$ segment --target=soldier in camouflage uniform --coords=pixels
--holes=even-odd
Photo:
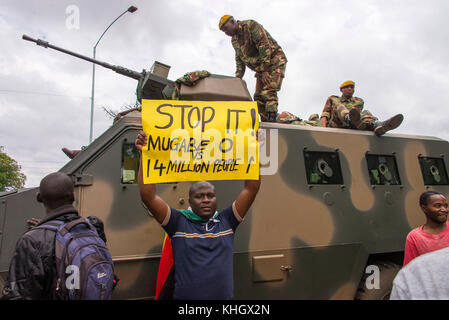
[[[235,76],[241,78],[244,76],[246,66],[256,72],[255,77],[257,78],[256,85],[256,91],[254,94],[254,100],[257,101],[260,116],[262,121],[276,122],[278,107],[278,102],[277,91],[280,90],[285,73],[287,60],[285,55],[281,48],[266,30],[260,24],[253,20],[235,21],[233,17],[229,15],[225,15],[220,20],[219,27],[224,33],[232,38],[231,42],[235,51],[236,71]]]
[[[319,115],[317,114],[313,114],[307,119],[309,120],[304,120],[287,111],[282,112],[278,115],[277,120],[278,123],[289,124],[299,125],[306,126],[319,126]]]
[[[367,110],[363,110],[364,103],[363,99],[357,97],[353,97],[355,84],[353,81],[345,81],[340,85],[341,97],[335,96],[331,96],[327,99],[320,118],[320,124],[322,127],[345,128],[373,131],[378,137],[384,134],[388,131],[397,128],[403,121],[403,114],[398,114],[384,121],[380,121]]]
[[[180,90],[182,85],[191,86],[195,86],[198,81],[211,75],[207,70],[196,70],[198,71],[189,72],[185,74],[181,77],[176,80],[173,87],[169,85],[165,87],[162,93],[165,99],[180,100]]]

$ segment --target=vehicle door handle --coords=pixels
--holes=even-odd
[[[288,265],[284,266],[285,265],[281,265],[280,269],[283,271],[287,271],[288,272],[292,271],[292,266]]]

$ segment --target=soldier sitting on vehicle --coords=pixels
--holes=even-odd
[[[340,85],[341,97],[333,95],[328,98],[322,112],[320,119],[320,127],[345,128],[373,131],[376,136],[380,136],[391,130],[397,128],[403,121],[403,114],[398,114],[384,121],[380,121],[367,110],[363,110],[364,103],[363,99],[357,97],[353,97],[355,84],[353,81],[345,81]]]

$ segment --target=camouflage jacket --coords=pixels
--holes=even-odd
[[[196,71],[188,72],[174,82],[178,85],[173,86],[169,85],[165,86],[162,92],[164,99],[180,100],[180,85],[195,86],[198,81],[211,75],[207,70],[198,70]]]
[[[355,107],[359,109],[359,111],[362,111],[364,104],[364,100],[360,98],[356,97],[352,97],[348,99],[342,97],[334,96],[330,96],[327,100],[322,112],[321,117],[325,117],[328,119],[330,119],[332,112],[332,110],[338,106],[338,105],[343,104],[349,110]]]
[[[184,74],[184,75],[176,80],[176,82],[180,84],[184,84],[188,86],[193,86],[200,80],[209,76],[210,76],[210,72],[209,72],[205,70],[197,70],[199,71],[195,71]]]
[[[247,20],[243,21],[238,21],[238,30],[237,34],[233,36],[231,41],[235,51],[236,69],[236,77],[242,78],[245,72],[245,65],[257,73],[259,73],[270,70],[283,65],[287,62],[287,60],[281,48],[266,30],[260,24],[253,20]]]

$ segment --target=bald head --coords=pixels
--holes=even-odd
[[[55,172],[48,175],[42,179],[40,184],[39,191],[37,198],[38,201],[43,203],[45,207],[51,210],[66,204],[72,204],[74,200],[74,186],[72,181],[70,177],[64,173],[59,172]]]
[[[198,190],[201,188],[211,188],[215,193],[215,186],[211,183],[207,181],[197,181],[199,182],[195,182],[190,186],[189,193],[189,197],[192,198],[193,194]]]

